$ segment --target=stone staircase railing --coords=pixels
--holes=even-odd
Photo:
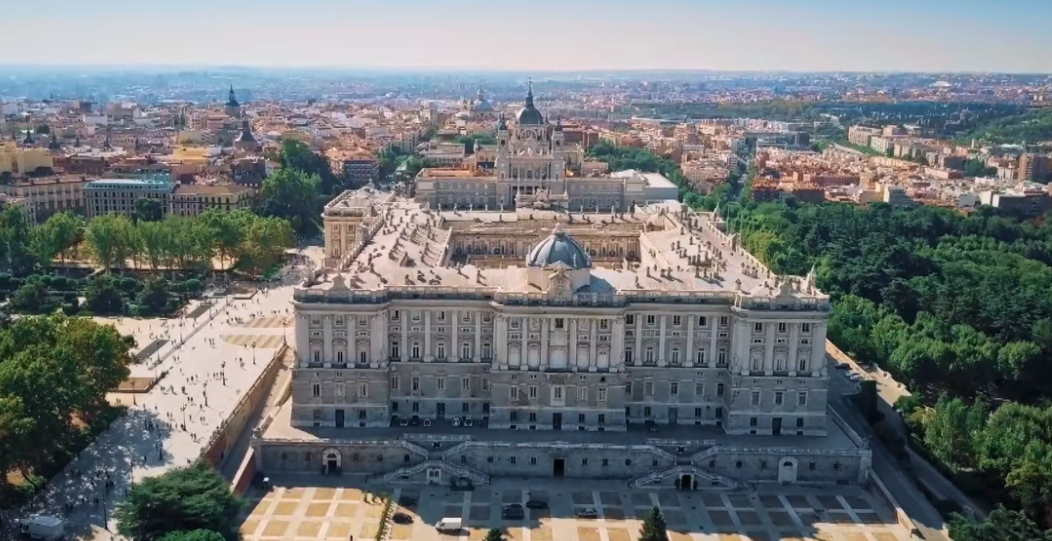
[[[490,476],[467,467],[454,465],[444,461],[436,460],[428,460],[413,465],[401,468],[385,474],[379,475],[374,479],[385,482],[389,482],[414,475],[430,468],[437,468],[442,470],[446,474],[469,479],[473,483],[477,485],[482,484],[488,484],[490,481]]]
[[[427,460],[430,458],[430,454],[428,450],[421,446],[404,439],[399,439],[395,442],[401,447],[412,453],[416,454]]]
[[[701,451],[695,453],[691,456],[691,460],[692,464],[696,464],[706,459],[714,456],[718,454],[721,450],[721,446],[717,444],[710,447]]]
[[[710,483],[716,483],[724,488],[731,489],[740,487],[740,483],[730,478],[698,467],[687,465],[679,465],[671,468],[660,470],[655,470],[631,480],[630,485],[635,488],[643,488],[649,485],[674,476],[690,475],[694,478],[703,479]]]

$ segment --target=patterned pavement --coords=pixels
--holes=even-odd
[[[854,486],[822,489],[772,487],[769,493],[750,494],[710,492],[685,493],[626,490],[624,483],[601,481],[584,484],[571,481],[530,480],[528,492],[521,482],[503,481],[468,492],[449,493],[446,487],[403,486],[389,489],[394,499],[408,495],[419,500],[417,508],[401,509],[415,518],[413,525],[393,525],[387,539],[394,541],[426,541],[481,540],[490,527],[501,527],[511,541],[632,541],[637,538],[643,520],[654,506],[662,508],[672,541],[909,541],[909,535],[881,511],[876,510],[866,494]],[[315,540],[346,541],[351,534],[356,539],[374,539],[382,506],[381,499],[345,485],[354,484],[350,478],[299,477],[299,481],[315,483],[313,487],[292,486],[278,479],[274,482],[290,486],[276,488],[269,493],[250,495],[255,506],[242,527],[245,541],[300,541]],[[525,502],[528,498],[549,501],[550,510],[528,510],[525,521],[501,521],[502,505]],[[440,534],[431,526],[442,517],[463,517],[467,531],[458,536]],[[598,510],[598,519],[576,519],[575,511],[589,507]]]

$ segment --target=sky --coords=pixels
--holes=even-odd
[[[575,71],[592,70],[686,69],[758,71],[911,71],[1052,73],[1052,0],[642,0],[179,0],[36,0],[0,2],[0,20],[6,20],[0,36],[0,65],[143,65],[368,68],[427,70]]]

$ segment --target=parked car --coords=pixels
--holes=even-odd
[[[407,496],[403,496],[399,498],[398,503],[401,507],[416,507],[418,504],[418,499],[414,497]]]
[[[598,517],[598,513],[596,509],[592,508],[585,508],[577,511],[575,516],[578,518],[593,518],[593,519]]]
[[[531,509],[538,509],[542,510],[544,509],[548,509],[548,504],[546,501],[540,500],[531,499],[526,502],[525,507]]]
[[[396,524],[407,525],[413,523],[413,519],[410,515],[401,512],[397,512],[393,515],[392,519]]]
[[[511,504],[505,506],[502,510],[502,518],[508,520],[521,520],[525,518],[525,512],[523,506],[520,504]]]
[[[835,367],[838,370],[849,370],[851,366],[847,363],[842,362],[836,364]]]

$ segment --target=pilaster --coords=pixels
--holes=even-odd
[[[424,347],[423,358],[424,362],[433,362],[433,354],[431,340],[431,310],[424,310]]]

